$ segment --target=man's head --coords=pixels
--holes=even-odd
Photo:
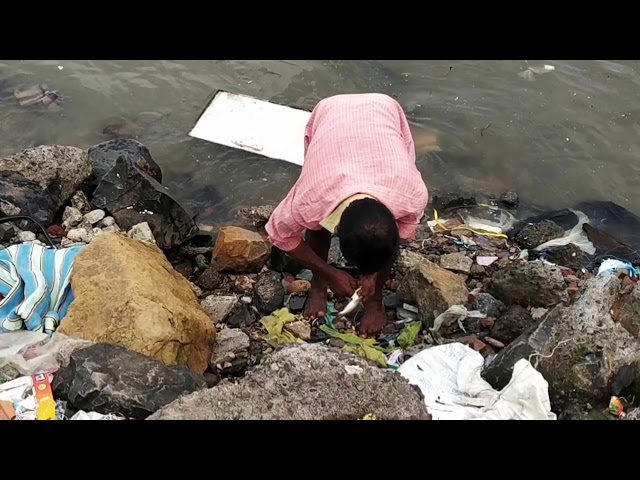
[[[398,252],[400,242],[398,228],[394,218],[388,208],[381,203],[373,199],[366,198],[361,200],[357,200],[350,204],[343,212],[337,232],[339,237],[341,250],[346,260],[353,264],[365,275],[373,274],[395,259]]]

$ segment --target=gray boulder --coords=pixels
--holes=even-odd
[[[184,396],[150,416],[148,420],[182,420],[193,419],[216,420],[357,420],[370,413],[383,420],[404,420],[429,419],[425,404],[418,391],[397,373],[381,369],[355,355],[346,353],[317,344],[304,344],[286,347],[265,358],[264,363],[254,368],[235,384],[225,383],[208,390]]]

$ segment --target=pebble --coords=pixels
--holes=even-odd
[[[210,267],[210,263],[204,255],[200,254],[195,256],[195,260],[196,264],[199,269],[204,270],[208,269]]]
[[[488,344],[497,348],[504,348],[505,346],[505,344],[497,340],[487,336],[487,337],[484,338],[484,341]]]
[[[97,226],[100,228],[104,228],[112,226],[114,226],[116,222],[114,218],[109,216],[107,216],[102,219],[102,220],[98,222]]]
[[[76,228],[68,231],[67,235],[67,239],[73,242],[90,243],[93,239],[93,232],[88,230],[84,228]]]
[[[93,226],[105,218],[106,213],[102,210],[94,210],[84,215],[84,219]]]
[[[241,298],[241,302],[245,303],[246,304],[251,304],[252,302],[252,298],[248,296],[244,296],[242,297]]]
[[[70,228],[78,226],[84,219],[84,217],[81,212],[77,209],[73,207],[66,207],[63,216],[63,222],[62,226],[67,230]]]
[[[143,222],[132,227],[132,228],[127,235],[131,238],[144,242],[152,244],[157,244],[155,238],[147,222]]]

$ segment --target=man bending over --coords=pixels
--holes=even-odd
[[[288,194],[275,210],[266,226],[270,242],[314,272],[304,314],[310,321],[326,314],[328,287],[338,297],[349,298],[360,285],[363,298],[364,315],[358,331],[364,337],[377,336],[386,324],[386,314],[383,304],[382,289],[399,251],[400,241],[412,236],[424,213],[428,199],[428,190],[417,169],[414,141],[402,108],[393,98],[381,94],[355,94],[333,96],[320,101],[313,111],[306,127],[304,139],[305,159],[299,179]],[[332,234],[338,235],[343,257],[360,271],[363,277],[359,282],[346,272],[328,265],[327,260]]]

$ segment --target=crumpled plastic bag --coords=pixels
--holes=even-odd
[[[440,331],[443,327],[447,328],[457,322],[460,329],[466,333],[464,326],[462,325],[462,321],[467,318],[486,318],[486,315],[476,310],[472,311],[468,311],[464,305],[454,305],[438,316],[434,321],[434,325],[429,329],[437,343],[441,343],[442,337]]]
[[[31,375],[39,372],[54,371],[59,368],[57,354],[61,344],[68,340],[66,336],[55,333],[51,335],[27,330],[21,330],[13,332],[0,334],[0,379],[10,380],[19,376]]]
[[[364,358],[374,361],[384,368],[387,368],[387,363],[385,353],[390,353],[391,350],[385,349],[377,345],[377,341],[374,339],[365,339],[353,334],[347,334],[341,333],[325,325],[321,325],[319,328],[325,333],[330,336],[341,340],[347,343],[342,349],[344,351],[348,353],[354,353]]]
[[[460,343],[453,343],[431,347],[424,350],[404,362],[397,371],[411,384],[418,386],[425,398],[425,403],[429,412],[434,420],[557,420],[556,415],[552,412],[548,393],[548,384],[542,375],[525,359],[521,359],[515,364],[511,381],[503,390],[497,391],[480,376],[485,361],[481,354]]]
[[[578,223],[571,229],[566,231],[563,237],[551,240],[538,246],[533,250],[538,251],[542,251],[551,247],[564,246],[569,244],[573,244],[589,255],[594,255],[596,251],[595,247],[588,237],[583,228],[584,225],[589,223],[589,219],[587,215],[580,211],[569,209],[572,212],[578,217]]]
[[[412,346],[415,342],[417,337],[421,329],[422,323],[421,321],[417,321],[408,324],[404,327],[397,339],[398,345],[403,349]]]
[[[265,340],[270,346],[275,347],[282,344],[305,343],[306,342],[296,337],[291,333],[285,330],[284,327],[286,324],[294,322],[301,319],[299,316],[294,316],[286,307],[275,311],[270,315],[264,317],[259,321],[267,331],[267,335]]]
[[[124,418],[113,414],[102,414],[95,412],[87,412],[80,410],[69,419],[72,420],[124,420]]]

